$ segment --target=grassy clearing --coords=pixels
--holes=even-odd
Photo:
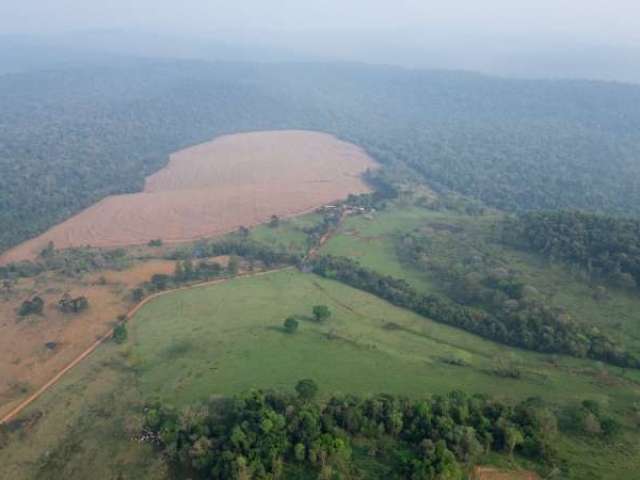
[[[416,270],[407,269],[398,262],[395,246],[395,240],[399,232],[410,231],[427,221],[446,217],[442,214],[421,208],[392,208],[376,213],[373,217],[357,216],[347,218],[332,238],[323,246],[321,253],[348,257],[356,259],[364,266],[374,270],[405,279],[415,287],[425,291],[433,290],[437,287],[427,276]]]
[[[259,225],[251,229],[250,238],[254,240],[274,246],[290,253],[305,253],[309,246],[307,236],[304,231],[305,228],[311,228],[318,223],[322,221],[322,215],[315,213],[311,213],[306,215],[285,219],[281,219],[277,227],[272,227],[267,224]]]
[[[165,467],[150,447],[133,439],[134,432],[140,425],[143,404],[136,386],[136,378],[126,361],[126,349],[108,342],[72,371],[20,416],[21,427],[10,434],[8,445],[0,450],[0,478],[13,480],[44,479],[58,480],[62,478],[77,479],[91,478],[100,479],[138,479],[157,480],[166,478]]]
[[[322,249],[322,253],[350,257],[358,260],[362,265],[374,270],[407,280],[416,288],[424,292],[442,292],[442,281],[432,272],[421,270],[401,261],[398,255],[398,248],[402,249],[399,239],[403,233],[421,230],[430,235],[434,224],[439,230],[437,235],[442,235],[445,227],[455,227],[455,232],[445,232],[447,240],[437,254],[437,260],[453,263],[475,249],[480,254],[487,254],[499,259],[510,269],[514,270],[526,283],[535,287],[544,295],[548,302],[567,311],[574,319],[602,329],[632,351],[640,352],[640,298],[637,293],[608,287],[606,300],[595,300],[594,293],[598,283],[589,281],[580,273],[562,264],[548,262],[540,257],[517,250],[495,242],[492,228],[498,216],[474,217],[447,212],[436,212],[414,207],[400,207],[396,205],[370,219],[359,217],[348,218],[337,233]],[[628,373],[640,380],[639,373]]]
[[[289,388],[297,379],[309,377],[317,380],[325,392],[346,391],[357,393],[389,392],[416,395],[462,388],[466,390],[523,397],[537,394],[543,385],[547,399],[554,401],[573,400],[586,397],[616,402],[623,401],[605,389],[593,389],[591,375],[573,375],[570,370],[591,368],[590,364],[565,358],[556,366],[551,366],[545,356],[507,348],[394,307],[370,295],[318,277],[291,270],[266,276],[242,279],[205,289],[198,289],[160,298],[144,308],[131,326],[132,359],[139,374],[139,386],[145,398],[157,397],[178,405],[190,403],[212,394],[227,395],[251,388]],[[285,334],[281,326],[288,315],[308,316],[313,304],[327,304],[334,314],[328,322],[319,324],[309,319],[302,321],[297,334]],[[490,373],[496,356],[507,356],[525,367],[526,380],[522,382],[496,377]],[[451,356],[461,357],[470,366],[462,367],[447,364],[442,361]]]
[[[640,300],[636,294],[613,288],[608,288],[608,299],[596,300],[593,294],[598,284],[587,280],[578,272],[573,272],[567,266],[553,263],[495,242],[491,232],[495,217],[472,217],[444,212],[434,212],[411,207],[396,206],[378,214],[373,220],[360,217],[348,218],[336,236],[323,248],[322,253],[346,256],[359,260],[366,267],[407,280],[416,288],[426,292],[442,292],[441,280],[432,272],[420,270],[400,261],[398,253],[401,234],[435,225],[441,227],[453,226],[448,247],[439,252],[439,260],[454,261],[474,248],[499,258],[529,284],[535,287],[554,305],[565,309],[573,318],[604,330],[632,351],[640,349]],[[585,366],[568,366],[572,361],[566,358],[556,367],[572,374],[562,380],[567,393],[573,391],[576,398],[594,398],[614,408],[623,424],[632,427],[614,443],[605,445],[586,439],[563,437],[560,446],[561,451],[573,466],[572,478],[635,478],[633,472],[640,471],[640,451],[638,447],[636,422],[629,417],[629,406],[640,401],[640,372],[607,367],[595,362],[586,362]],[[533,389],[533,394],[549,398],[555,395],[548,367],[536,365],[532,360],[535,356],[512,352],[518,362],[531,373],[535,372],[546,380]],[[623,382],[628,385],[613,395],[603,394],[607,383],[617,384]],[[515,382],[512,394],[516,395],[527,389],[534,377],[529,377],[526,382]],[[481,389],[482,379],[475,373],[468,381],[472,388]],[[575,378],[584,375],[591,376],[591,380],[581,385],[576,385]],[[442,344],[448,339],[438,338]]]
[[[637,293],[608,287],[606,299],[598,300],[594,297],[595,288],[599,284],[584,279],[579,272],[572,273],[567,266],[550,263],[532,255],[506,248],[502,248],[501,254],[520,272],[527,282],[539,289],[556,306],[564,308],[576,320],[597,326],[619,341],[632,351],[640,352],[640,297]]]
[[[557,405],[590,398],[606,403],[622,417],[640,392],[637,386],[595,367],[593,363],[562,357],[552,364],[544,355],[510,349],[423,318],[354,289],[312,275],[290,270],[263,276],[237,279],[224,284],[162,296],[144,307],[129,326],[129,341],[121,346],[109,343],[23,414],[27,417],[41,411],[47,414],[32,427],[12,434],[10,446],[0,451],[0,478],[51,478],[47,472],[64,472],[68,478],[105,478],[160,478],[165,474],[152,453],[130,438],[140,420],[143,402],[157,398],[181,406],[215,395],[228,395],[250,388],[290,388],[299,378],[315,378],[325,395],[338,391],[358,393],[391,392],[415,396],[458,389],[514,398],[538,395]],[[587,456],[588,466],[606,478],[626,478],[636,455],[621,460],[613,471],[606,461],[591,466],[590,454],[619,446],[577,445],[567,441],[564,450],[578,461]],[[296,334],[286,334],[281,325],[289,314],[307,318],[314,304],[327,304],[334,314],[325,324],[303,319]],[[521,366],[524,378],[517,380],[498,377],[491,373],[496,356],[509,358]],[[640,454],[638,447],[622,436],[625,451]],[[453,356],[464,361],[465,366],[453,366],[442,361]]]

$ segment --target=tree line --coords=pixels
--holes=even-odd
[[[229,255],[242,257],[254,262],[257,261],[262,262],[266,267],[270,267],[278,265],[290,265],[297,264],[301,259],[300,255],[294,254],[248,238],[249,230],[241,228],[237,233],[221,240],[209,241],[202,241],[192,246],[184,246],[168,254],[167,259],[174,260],[200,259],[210,257],[225,256]]]
[[[181,247],[169,253],[166,258],[176,261],[174,274],[153,274],[149,281],[131,291],[131,297],[134,302],[140,302],[147,293],[160,291],[186,284],[205,281],[226,276],[234,276],[239,274],[242,259],[248,268],[253,270],[258,262],[267,268],[271,268],[287,265],[298,265],[302,259],[300,255],[290,254],[247,238],[242,234],[227,238],[211,242],[199,242],[195,245]],[[208,258],[228,255],[229,259],[226,266]]]
[[[514,404],[479,395],[468,395],[459,391],[412,400],[394,395],[378,395],[371,397],[334,395],[321,402],[315,399],[318,388],[313,380],[302,380],[296,386],[296,395],[281,392],[253,390],[232,398],[214,400],[203,406],[193,406],[181,412],[161,403],[147,407],[143,438],[157,446],[181,476],[200,479],[258,479],[295,478],[295,471],[315,472],[320,479],[349,478],[366,478],[366,472],[353,455],[354,441],[367,442],[370,459],[385,465],[389,478],[400,479],[431,480],[439,479],[462,480],[470,466],[482,455],[492,451],[510,455],[519,454],[548,465],[559,462],[553,444],[557,429],[557,418],[541,400],[531,399]]]
[[[397,306],[409,309],[432,320],[459,328],[503,344],[545,353],[565,354],[577,357],[586,357],[623,367],[640,368],[640,358],[629,352],[603,333],[557,315],[553,310],[540,303],[529,304],[524,301],[521,308],[488,311],[459,304],[439,295],[419,293],[404,280],[381,274],[363,267],[352,259],[328,255],[320,257],[313,262],[313,272],[323,277],[337,280],[380,297]],[[505,295],[521,296],[520,286],[508,283],[494,286]]]
[[[572,210],[532,212],[506,220],[502,226],[502,237],[507,242],[547,256],[548,258],[567,262],[578,266],[595,278],[600,278],[620,287],[633,288],[640,286],[640,220],[629,218],[620,218],[612,216]]]
[[[94,271],[109,269],[118,270],[126,268],[131,264],[131,259],[123,248],[109,249],[102,249],[86,247],[69,248],[62,250],[55,249],[54,243],[50,243],[35,260],[26,260],[7,264],[0,267],[0,278],[10,279],[34,277],[44,272],[56,272],[66,276],[75,276]]]

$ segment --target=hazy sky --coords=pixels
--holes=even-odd
[[[205,35],[221,30],[340,28],[385,28],[408,27],[422,29],[470,29],[491,34],[556,34],[581,37],[601,43],[619,43],[640,45],[640,0],[438,0],[267,0],[0,0],[0,33],[42,33],[109,28],[139,29],[179,33],[186,32]]]

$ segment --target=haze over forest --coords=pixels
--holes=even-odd
[[[135,2],[117,0],[103,4],[73,0],[46,2],[27,0],[19,3],[3,2],[0,8],[0,73],[86,61],[104,61],[128,55],[235,61],[351,61],[400,65],[410,67],[470,70],[508,76],[561,78],[565,77],[640,82],[640,35],[638,27],[640,5],[632,0],[601,1],[597,0],[543,0],[526,4],[504,0],[436,2],[409,0],[397,2],[366,0],[312,2],[243,0],[230,5],[223,1],[190,0],[181,2],[143,0]]]
[[[240,0],[233,2],[214,0],[3,0],[0,4],[0,480],[142,480],[637,480],[640,469],[640,40],[638,0],[398,0]]]

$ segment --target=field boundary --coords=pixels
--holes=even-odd
[[[113,335],[113,328],[111,328],[52,378],[48,381],[35,392],[21,402],[0,419],[0,425],[8,423],[53,386],[66,374],[92,353]],[[262,276],[296,268],[292,266],[285,267],[257,272],[241,273],[233,277],[227,277],[162,291],[148,296],[130,309],[125,315],[125,321],[131,320],[140,309],[148,303],[155,299],[168,294],[220,284],[235,279]],[[305,261],[309,261],[317,256],[320,250],[334,234],[342,223],[345,217],[345,212],[342,212],[336,225],[328,230],[308,252],[304,259]],[[315,207],[313,211],[318,210]]]
[[[35,392],[25,399],[0,419],[0,425],[8,423],[52,387],[67,373],[85,359],[113,335],[113,327],[107,332],[99,337],[92,345],[85,350]],[[228,277],[162,291],[148,296],[131,308],[125,315],[127,321],[131,320],[140,309],[153,300],[166,295],[182,291],[206,287],[224,283],[236,279],[262,276],[293,269],[294,267],[289,266],[281,268],[257,272],[245,273],[239,274],[233,277]]]
[[[363,177],[364,173],[379,168],[379,164],[362,148],[328,133],[303,130],[279,130],[246,132],[218,136],[211,140],[173,152],[167,165],[146,177],[144,188],[136,192],[108,195],[36,235],[0,253],[0,265],[32,259],[51,241],[60,249],[91,245],[97,248],[115,248],[144,245],[155,239],[161,239],[168,244],[179,244],[227,234],[243,226],[253,226],[268,222],[273,214],[283,219],[303,215],[323,206],[347,199],[350,194],[370,193],[372,188]]]

